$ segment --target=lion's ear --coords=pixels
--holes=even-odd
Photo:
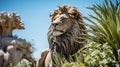
[[[53,21],[54,13],[52,11],[50,14],[50,20]]]
[[[72,8],[70,8],[68,12],[71,17],[76,18],[77,18],[79,14],[78,10],[74,7]]]
[[[52,22],[54,18],[57,14],[57,10],[54,10],[54,11],[50,13],[50,18]]]

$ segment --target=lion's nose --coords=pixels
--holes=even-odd
[[[55,28],[59,23],[52,23],[52,24]]]

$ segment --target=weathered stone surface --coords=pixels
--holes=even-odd
[[[35,60],[32,58],[32,53],[31,55],[32,51],[32,45],[24,39],[18,38],[12,35],[12,31],[15,29],[24,29],[24,25],[21,20],[19,16],[17,15],[15,14],[17,13],[11,12],[2,12],[4,13],[0,13],[0,67],[8,67],[10,63],[14,65],[15,65],[20,61],[23,59],[26,59],[32,62]]]

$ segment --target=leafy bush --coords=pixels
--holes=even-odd
[[[91,43],[86,46],[88,47],[85,47],[78,52],[78,54],[77,58],[83,58],[82,62],[88,67],[114,67],[118,65],[118,63],[115,59],[115,57],[112,51],[112,48],[110,46],[109,47],[107,43],[103,44]]]
[[[31,65],[32,63],[24,59],[25,60],[23,60],[16,65],[15,67],[31,67]]]

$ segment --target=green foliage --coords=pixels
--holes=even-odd
[[[53,54],[53,59],[55,62],[55,66],[59,67],[63,67],[62,66],[66,60],[63,59],[65,58],[61,58],[61,56],[55,52]]]
[[[58,67],[87,67],[80,61],[82,60],[77,60],[77,62],[73,62],[73,60],[71,56],[68,63],[67,59],[66,61],[65,58],[61,58],[61,56],[59,54],[55,53],[54,52],[53,59],[55,62],[55,66]],[[77,58],[78,58],[78,57],[77,56]]]
[[[82,58],[84,59],[80,62],[82,62],[88,67],[114,67],[118,65],[118,63],[115,59],[115,57],[112,51],[112,48],[110,46],[109,47],[107,43],[103,44],[92,43],[88,44],[86,45],[88,46],[86,46],[79,51],[76,55],[77,55],[77,58]]]
[[[105,4],[102,5],[98,4],[92,6],[94,7],[89,7],[87,8],[93,11],[95,15],[89,15],[90,17],[91,18],[85,17],[88,21],[92,23],[92,25],[90,24],[87,25],[90,27],[90,32],[91,30],[92,35],[89,36],[90,40],[94,41],[101,44],[108,43],[110,47],[111,46],[112,47],[114,55],[115,55],[117,62],[118,60],[118,58],[119,56],[117,51],[120,49],[120,5],[117,0],[116,0],[116,4],[113,4],[111,0],[105,0]]]
[[[20,62],[15,66],[13,67],[31,67],[31,65],[32,63],[26,60],[23,60]]]
[[[83,63],[79,62],[80,63],[76,62],[72,62],[70,63],[66,63],[62,66],[65,67],[86,67]]]

